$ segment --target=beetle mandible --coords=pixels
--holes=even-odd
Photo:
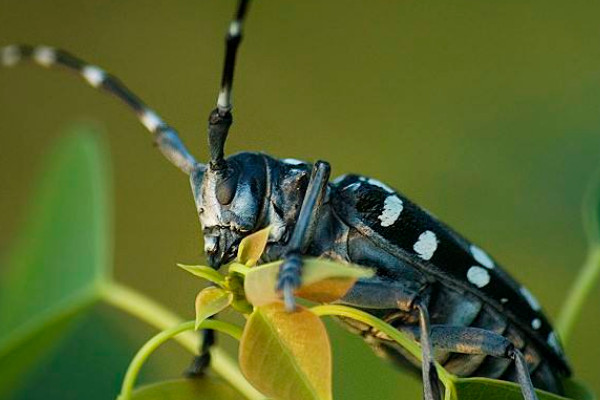
[[[384,335],[364,325],[344,319],[349,328],[363,335],[379,354],[385,355],[402,365],[408,364],[422,370],[425,399],[430,400],[442,399],[433,361],[441,363],[448,371],[459,376],[480,376],[519,382],[525,400],[536,399],[535,387],[562,394],[560,377],[570,375],[570,368],[556,334],[533,295],[504,272],[490,256],[394,189],[374,179],[358,175],[345,175],[330,182],[330,165],[322,160],[312,164],[292,159],[277,159],[262,153],[245,152],[225,158],[224,149],[232,118],[232,88],[235,63],[249,0],[241,0],[227,32],[225,58],[217,106],[209,115],[208,132],[210,159],[206,164],[198,162],[185,147],[176,131],[115,77],[67,52],[44,46],[13,45],[2,48],[0,62],[8,67],[28,59],[44,67],[63,66],[78,73],[93,87],[103,89],[119,98],[136,113],[141,122],[154,136],[156,144],[167,159],[188,175],[204,236],[204,249],[211,266],[217,268],[234,258],[240,241],[249,234],[267,226],[272,227],[262,263],[283,258],[278,284],[288,310],[294,310],[294,289],[301,283],[302,255],[322,256],[343,262],[350,262],[377,268],[375,277],[358,282],[340,302],[368,311],[410,335],[421,344],[423,351],[422,364],[411,358]],[[200,373],[208,364],[210,347],[214,341],[213,332],[205,332],[201,353],[194,363],[194,374]]]

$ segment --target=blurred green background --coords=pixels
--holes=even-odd
[[[486,248],[541,300],[550,316],[555,317],[587,251],[580,216],[581,198],[600,155],[600,3],[581,1],[425,2],[413,1],[261,1],[252,4],[235,83],[235,122],[227,146],[228,153],[256,149],[282,157],[330,161],[336,175],[352,171],[378,177],[420,203],[469,238]],[[153,147],[150,136],[124,106],[65,73],[26,66],[0,72],[0,127],[2,134],[0,165],[0,254],[7,250],[24,219],[41,162],[49,147],[72,124],[86,122],[104,130],[112,155],[114,180],[115,277],[192,318],[197,282],[175,268],[175,262],[203,263],[200,230],[186,177],[167,163]],[[0,45],[22,42],[62,47],[116,74],[181,132],[182,138],[199,159],[206,159],[205,120],[216,99],[223,55],[223,35],[234,8],[234,1],[144,1],[0,0]],[[379,361],[361,341],[332,324],[336,399],[390,398],[419,398],[420,383]],[[70,386],[70,397],[61,391],[60,371],[77,369],[77,362],[59,354],[75,354],[80,362],[99,364],[96,387],[117,388],[130,355],[152,331],[138,324],[128,323],[119,334],[89,332],[88,336],[113,340],[126,339],[131,347],[113,361],[102,357],[102,344],[87,346],[71,340],[35,374],[42,388],[53,388],[50,392],[23,392],[18,398],[76,398],[84,393],[88,399],[107,398],[87,383],[78,389]],[[600,345],[600,290],[596,289],[584,312],[568,351],[576,373],[599,393]],[[188,356],[173,344],[153,358],[157,376],[175,376],[188,364]],[[78,330],[90,329],[84,320]],[[109,313],[101,318],[122,318]]]

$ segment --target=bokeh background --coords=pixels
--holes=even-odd
[[[587,252],[580,214],[583,192],[600,160],[600,3],[582,1],[424,2],[419,1],[265,0],[252,4],[234,84],[235,121],[227,146],[228,153],[256,149],[281,157],[331,161],[335,175],[357,171],[381,179],[414,199],[494,255],[515,277],[529,286],[554,318]],[[175,268],[175,262],[203,263],[201,234],[186,177],[167,163],[153,147],[150,136],[125,107],[64,72],[25,66],[0,72],[0,253],[6,252],[23,221],[43,159],[51,145],[73,124],[89,123],[103,130],[112,154],[114,189],[114,261],[116,278],[161,301],[191,319],[198,282]],[[234,0],[190,1],[0,0],[0,44],[21,42],[62,47],[116,74],[181,132],[182,138],[199,159],[207,159],[205,120],[216,99],[223,55],[223,35],[235,7]],[[130,355],[153,331],[118,314],[99,310],[97,320],[122,320],[125,331],[99,333],[83,320],[77,334],[33,373],[38,389],[23,389],[16,398],[106,398],[116,390]],[[368,399],[420,398],[420,383],[377,359],[361,341],[332,324],[336,399]],[[600,290],[596,289],[585,310],[568,351],[576,373],[600,393],[600,306]],[[152,358],[153,378],[177,376],[187,364],[189,356],[173,344]],[[83,363],[97,366],[97,375],[66,382],[60,378]],[[123,344],[122,357],[102,357],[107,340]]]

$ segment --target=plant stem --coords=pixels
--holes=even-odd
[[[100,288],[101,296],[104,301],[160,330],[164,330],[182,324],[182,319],[159,303],[128,287],[114,282],[108,282]],[[233,360],[225,352],[218,348],[212,348],[211,353],[211,368],[225,380],[248,399],[253,400],[263,400],[265,396],[261,394],[248,383]],[[200,344],[199,335],[190,332],[186,332],[173,338],[192,354],[196,354]]]
[[[151,299],[129,287],[112,282],[103,285],[101,289],[101,296],[106,302],[156,328],[162,330],[178,325],[182,322],[182,319],[161,304]],[[199,339],[194,337],[194,340],[190,340],[180,341],[180,344],[194,352],[198,343],[199,345]],[[188,335],[189,339],[195,335]]]
[[[350,307],[339,305],[322,305],[311,308],[312,312],[319,316],[329,315],[347,317],[364,323],[380,331],[388,336],[395,341],[405,349],[413,356],[419,360],[422,360],[422,353],[419,345],[407,335],[381,320],[367,313]],[[436,363],[439,377],[447,388],[452,378],[443,368]]]
[[[142,366],[149,357],[160,345],[179,334],[186,331],[191,331],[195,329],[195,321],[189,321],[160,332],[144,344],[138,351],[132,360],[127,370],[122,386],[121,393],[118,398],[121,400],[129,400],[133,391],[137,377]],[[199,328],[204,329],[212,329],[229,335],[240,340],[242,333],[241,329],[237,326],[220,321],[212,320],[208,320],[201,323]]]
[[[557,326],[562,341],[566,344],[570,338],[576,321],[580,314],[585,301],[589,295],[600,276],[600,245],[594,245],[590,249],[585,262],[572,287],[562,308],[558,319]]]

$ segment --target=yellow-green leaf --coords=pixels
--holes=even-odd
[[[244,291],[249,302],[255,306],[260,306],[280,301],[280,295],[275,291],[279,268],[282,262],[278,261],[276,262],[253,268],[247,273],[244,282]]]
[[[198,265],[193,265],[177,264],[177,266],[189,272],[194,275],[207,280],[216,284],[222,287],[224,286],[225,279],[219,272],[212,268],[208,266]]]
[[[355,265],[341,263],[323,259],[311,258],[303,258],[302,281],[301,287],[297,290],[296,295],[309,300],[320,302],[331,302],[343,297],[359,278],[369,277],[373,274],[371,270]],[[282,262],[278,261],[254,268],[247,273],[244,286],[246,295],[249,302],[256,306],[266,305],[280,300],[280,294],[275,290],[280,266]]]
[[[323,322],[313,313],[302,307],[298,307],[296,312],[287,313],[281,303],[275,303],[270,305],[256,308],[246,324],[240,345],[239,360],[241,370],[251,384],[262,393],[273,399],[292,400],[332,400],[331,386],[332,366],[330,343]]]
[[[367,278],[373,276],[373,271],[366,268],[351,264],[344,264],[337,262],[324,259],[307,259],[303,271],[303,281],[301,287],[297,290],[296,295],[309,300],[319,302],[332,302],[344,296],[359,278]]]
[[[253,266],[257,263],[265,249],[271,228],[270,226],[259,231],[253,233],[242,239],[238,250],[237,261],[248,266]]]
[[[233,294],[220,288],[214,287],[207,287],[198,293],[195,301],[196,317],[196,329],[206,319],[220,312],[229,306],[233,299]]]
[[[453,377],[449,383],[445,396],[446,400],[473,400],[477,399],[502,400],[522,400],[523,396],[520,387],[516,383],[484,378],[461,378]],[[539,400],[565,400],[569,399],[578,400],[595,400],[594,395],[582,385],[571,380],[565,380],[565,397],[556,395],[545,391],[536,390]]]

